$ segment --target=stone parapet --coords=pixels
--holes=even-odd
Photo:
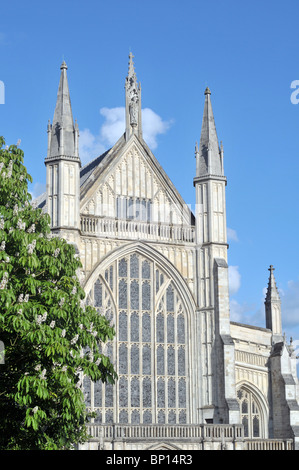
[[[189,425],[160,425],[156,424],[150,425],[110,424],[102,425],[92,424],[87,428],[90,435],[90,441],[79,448],[83,450],[160,450],[207,450],[293,450],[294,446],[293,439],[252,439],[244,438],[243,425],[215,424]]]

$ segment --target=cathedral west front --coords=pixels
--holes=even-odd
[[[67,65],[62,63],[56,106],[52,123],[48,123],[48,143],[45,161],[47,176],[47,191],[37,199],[38,206],[50,214],[52,232],[75,244],[83,266],[82,284],[86,293],[86,301],[109,319],[116,332],[114,340],[99,347],[112,359],[118,378],[115,385],[96,383],[84,379],[84,390],[87,408],[97,413],[89,426],[91,440],[80,448],[126,450],[166,449],[181,450],[222,449],[235,450],[266,449],[299,449],[299,393],[294,352],[283,336],[281,303],[275,281],[273,266],[265,267],[268,285],[265,303],[265,324],[263,328],[232,322],[230,318],[225,190],[227,182],[225,175],[223,149],[218,141],[209,88],[204,91],[203,116],[200,140],[195,149],[194,189],[195,211],[191,211],[143,139],[141,104],[141,88],[136,75],[131,53],[128,72],[125,82],[126,125],[123,133],[112,148],[82,167],[79,152],[79,126],[73,119],[67,77]]]

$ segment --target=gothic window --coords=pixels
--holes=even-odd
[[[186,312],[175,285],[156,263],[134,252],[114,262],[98,277],[87,297],[89,303],[94,305],[100,313],[105,314],[116,331],[116,338],[102,347],[103,353],[109,356],[119,377],[115,385],[98,383],[84,382],[86,401],[89,409],[98,413],[94,422],[143,424],[160,423],[187,423],[189,410],[187,406],[188,384],[188,343],[187,339],[188,325]]]
[[[150,200],[142,198],[124,197],[117,197],[116,202],[116,215],[118,219],[126,219],[147,222],[151,221],[151,213],[152,211],[151,206],[152,204]]]
[[[238,390],[237,395],[240,407],[240,411],[241,421],[244,426],[244,433],[245,437],[254,438],[262,438],[262,424],[261,419],[262,417],[260,407],[256,398],[254,394],[247,388],[243,387]]]

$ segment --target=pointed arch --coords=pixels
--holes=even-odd
[[[268,438],[269,408],[268,402],[261,391],[253,384],[247,381],[243,381],[237,384],[237,397],[240,407],[240,415],[241,421],[244,426],[245,437],[254,438]]]
[[[196,308],[196,305],[194,297],[188,285],[183,277],[174,265],[166,257],[151,246],[143,242],[137,241],[125,245],[121,247],[118,247],[111,251],[98,262],[86,280],[83,287],[86,293],[90,290],[93,282],[97,277],[101,271],[105,270],[112,262],[118,259],[131,254],[134,252],[138,253],[154,261],[161,266],[166,273],[173,281],[178,288],[181,296],[189,312],[194,312]]]
[[[164,451],[181,451],[182,449],[176,445],[167,443],[168,442],[164,442],[160,443],[161,442],[153,444],[149,448],[148,446],[145,450],[151,451],[155,450]]]
[[[110,422],[138,424],[138,423],[183,424],[192,421],[193,411],[192,396],[193,370],[191,366],[194,355],[191,349],[194,342],[190,340],[195,330],[195,303],[188,285],[171,262],[153,248],[140,242],[135,242],[116,249],[101,260],[87,280],[84,287],[88,297],[95,300],[100,299],[99,306],[103,305],[103,293],[112,298],[110,305],[115,314],[113,318],[116,335],[110,346],[111,358],[118,375],[118,380],[113,390],[101,384],[90,384],[90,408],[99,412],[98,419],[105,424]]]

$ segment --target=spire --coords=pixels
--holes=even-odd
[[[77,121],[74,125],[67,76],[67,66],[64,60],[60,67],[61,71],[56,104],[52,126],[50,120],[47,127],[48,139],[48,148],[45,163],[47,171],[47,181],[46,185],[47,189],[46,203],[47,211],[51,219],[51,228],[60,233],[61,229],[68,239],[74,241],[78,235],[80,224],[80,168],[81,164],[79,156],[78,146],[79,132]]]
[[[273,265],[270,265],[269,269],[268,269],[270,272],[269,278],[267,291],[266,296],[265,303],[268,303],[272,301],[279,301],[280,303],[280,298],[278,290],[276,284],[274,273],[275,267],[274,269]]]
[[[61,72],[56,104],[52,125],[48,125],[48,153],[47,158],[52,158],[61,156],[68,157],[70,156],[79,158],[76,142],[78,138],[78,128],[75,129],[72,112],[67,76],[67,66],[64,60],[60,68]]]
[[[224,176],[223,169],[223,163],[222,158],[223,154],[220,150],[213,113],[210,96],[211,96],[211,90],[207,87],[205,91],[205,100],[202,124],[201,134],[199,147],[196,154],[197,160],[197,175],[198,177],[210,175],[217,176]]]
[[[131,52],[129,55],[129,63],[128,74],[126,78],[125,88],[126,100],[126,139],[128,139],[133,133],[142,136],[141,115],[141,87],[140,83],[138,84],[133,61],[133,55]]]
[[[271,264],[269,268],[270,273],[268,282],[268,286],[265,301],[266,324],[266,328],[271,329],[274,337],[276,337],[276,340],[280,340],[282,337],[281,312],[281,302],[274,275],[274,268]]]

